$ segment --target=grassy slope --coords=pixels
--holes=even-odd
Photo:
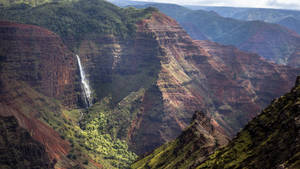
[[[292,168],[300,168],[300,147],[299,138],[300,92],[300,78],[298,78],[297,84],[291,92],[273,101],[271,105],[266,108],[261,114],[250,122],[237,136],[228,146],[215,152],[209,159],[198,167],[199,169],[206,168],[275,168],[280,165]]]
[[[1,150],[0,157],[0,168],[4,169],[15,168],[52,168],[51,160],[48,157],[44,147],[38,142],[32,139],[29,132],[19,126],[16,118],[12,117],[4,117],[0,116],[0,133],[1,131],[0,140],[0,146]]]
[[[131,168],[135,169],[150,168],[170,169],[177,168],[193,168],[197,163],[202,161],[211,153],[218,147],[225,146],[228,142],[227,137],[220,133],[212,126],[210,118],[207,118],[205,114],[197,111],[194,115],[193,120],[190,126],[184,130],[180,136],[174,140],[170,142],[163,145],[156,149],[150,154],[132,164]]]
[[[233,139],[229,145],[216,151],[204,162],[196,162],[203,158],[203,156],[200,151],[201,147],[195,148],[196,144],[201,138],[196,135],[190,135],[188,142],[185,142],[180,138],[189,131],[191,127],[186,130],[179,138],[160,147],[150,154],[137,161],[131,166],[134,169],[149,168],[193,168],[204,169],[208,168],[212,169],[237,168],[263,168],[270,169],[275,168],[280,165],[296,169],[300,167],[299,153],[300,151],[299,135],[300,95],[300,77],[299,77],[295,88],[289,93],[273,101],[271,105],[266,108],[259,116],[254,119]]]

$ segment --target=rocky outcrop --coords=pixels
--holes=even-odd
[[[0,157],[0,168],[40,168],[47,169],[54,168],[55,161],[51,161],[43,146],[38,142],[31,138],[31,135],[24,129],[19,126],[17,120],[13,117],[4,117],[0,116]]]
[[[208,113],[199,112],[195,112],[192,119],[191,125],[186,129],[182,133],[179,137],[172,141],[160,147],[155,150],[150,154],[135,162],[131,167],[134,168],[160,168],[164,169],[169,168],[193,168],[196,163],[202,162],[212,153],[219,147],[224,146],[228,143],[229,138],[213,126],[212,122],[210,118],[205,115]]]

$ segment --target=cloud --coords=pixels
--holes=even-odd
[[[300,9],[300,1],[298,0],[268,0],[267,5],[268,6],[277,8],[288,9]]]
[[[156,2],[169,3],[173,3],[183,5],[194,5],[213,6],[223,6],[242,7],[247,7],[266,8],[272,8],[291,9],[300,9],[300,0],[251,0],[184,0],[186,1],[178,0],[135,0],[138,1]]]

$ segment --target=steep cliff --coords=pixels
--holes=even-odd
[[[76,64],[71,53],[63,44],[58,36],[48,30],[38,27],[29,25],[19,24],[8,22],[0,22],[0,44],[1,61],[0,80],[1,84],[0,115],[5,116],[10,116],[14,115],[17,119],[20,125],[31,133],[33,138],[43,144],[51,157],[59,159],[61,155],[67,155],[69,148],[69,144],[65,141],[61,139],[59,134],[50,127],[41,121],[42,117],[47,116],[47,113],[54,112],[58,113],[60,110],[59,101],[70,107],[74,106],[77,102],[75,90],[75,78]]]
[[[299,70],[273,64],[266,61],[257,55],[242,52],[232,46],[224,46],[208,41],[193,41],[174,20],[162,14],[154,12],[150,19],[145,19],[137,23],[137,31],[134,38],[125,41],[114,37],[104,37],[88,38],[80,44],[79,52],[89,70],[90,77],[100,102],[90,109],[89,114],[83,118],[85,122],[92,121],[99,111],[108,114],[110,120],[104,130],[119,138],[126,139],[132,150],[139,154],[151,151],[156,147],[178,136],[183,129],[187,127],[194,111],[199,110],[206,110],[211,113],[213,123],[223,134],[233,135],[251,119],[257,115],[262,108],[268,104],[271,99],[278,96],[289,89]]]
[[[261,114],[254,119],[231,141],[229,145],[217,151],[210,156],[208,160],[198,166],[197,168],[264,168],[268,169],[279,168],[288,168],[295,169],[300,167],[299,153],[300,151],[299,130],[300,122],[299,124],[300,110],[300,77],[298,77],[295,87],[288,93],[274,100],[267,108],[263,110]]]
[[[193,116],[192,121],[189,127],[183,131],[179,137],[172,141],[160,147],[155,150],[150,154],[135,162],[130,168],[160,168],[165,169],[170,168],[192,168],[195,163],[202,162],[215,150],[219,147],[224,146],[228,143],[229,138],[223,134],[214,127],[210,118],[206,116],[206,113],[200,112],[196,112]]]
[[[299,155],[300,150],[299,119],[300,111],[299,107],[300,91],[300,77],[298,77],[294,88],[288,93],[272,101],[271,105],[264,109],[261,114],[248,123],[242,131],[238,133],[236,137],[226,146],[217,150],[208,157],[208,153],[203,153],[203,150],[209,150],[210,146],[206,146],[205,137],[196,133],[203,132],[199,126],[209,126],[208,119],[203,115],[196,113],[191,126],[186,130],[175,140],[160,147],[150,154],[134,163],[131,167],[134,168],[195,168],[199,169],[210,168],[218,169],[231,168],[263,168],[267,169],[280,168],[289,168],[293,169],[299,168],[300,164]],[[205,129],[204,131],[214,131],[211,125],[209,130]],[[209,143],[216,143],[210,140]]]
[[[161,69],[160,69],[156,83],[158,90],[156,99],[152,90],[151,94],[156,108],[152,113],[140,112],[133,126],[132,141],[139,151],[151,141],[151,145],[158,145],[165,141],[169,141],[188,125],[194,110],[208,110],[211,114],[215,127],[223,129],[223,133],[233,134],[245,125],[247,121],[256,116],[263,107],[266,106],[271,99],[280,95],[283,91],[287,91],[292,85],[293,80],[299,72],[299,69],[294,69],[269,63],[256,55],[242,52],[233,47],[225,46],[206,41],[193,41],[175,21],[162,14],[154,13],[152,18],[139,23],[138,31],[152,33],[157,41],[162,51],[159,56]],[[149,101],[145,97],[143,101]]]
[[[37,26],[13,23],[11,22],[0,22],[1,65],[0,76],[0,115],[5,116],[15,116],[21,126],[29,132],[34,140],[40,142],[45,149],[51,160],[57,161],[55,168],[85,167],[90,168],[113,168],[128,165],[128,158],[135,159],[134,153],[128,151],[125,143],[118,140],[109,140],[110,137],[103,135],[92,135],[99,140],[94,140],[93,144],[100,144],[102,147],[101,153],[96,153],[88,138],[93,132],[89,130],[82,130],[79,126],[83,111],[79,109],[71,110],[77,106],[80,96],[80,90],[77,64],[75,55],[69,51],[60,38],[54,33],[46,29]],[[104,154],[107,150],[116,154],[106,154],[110,159],[104,159]],[[117,155],[119,159],[111,159],[116,157]],[[20,159],[25,154],[21,154]]]
[[[261,21],[242,21],[231,18],[223,17],[212,11],[197,10],[193,10],[180,6],[172,4],[146,4],[148,5],[137,6],[138,8],[151,6],[156,7],[169,16],[175,19],[187,32],[192,38],[200,40],[211,40],[222,44],[235,46],[241,50],[249,52],[256,53],[265,58],[276,63],[281,64],[299,67],[300,61],[291,59],[296,55],[299,57],[300,43],[300,36],[295,32],[290,30],[285,27],[275,24],[268,23]]]
[[[10,22],[0,21],[0,28],[1,34],[0,38],[1,70],[1,78],[6,81],[12,80],[25,82],[34,89],[46,96],[55,98],[62,101],[64,105],[74,107],[77,103],[77,97],[75,91],[76,86],[75,79],[76,75],[77,63],[73,55],[63,43],[61,39],[54,33],[40,27],[30,25],[20,24]]]
[[[51,161],[46,152],[44,147],[38,142],[32,139],[29,133],[24,129],[19,126],[17,120],[13,117],[2,117],[1,115],[0,120],[0,151],[0,168],[6,169],[11,168],[38,168],[49,169],[54,167],[55,161]]]
[[[129,151],[126,142],[113,138],[108,134],[94,128],[93,124],[97,119],[93,119],[84,124],[87,124],[81,129],[79,125],[85,110],[70,110],[78,104],[80,94],[79,75],[75,54],[70,52],[70,48],[82,55],[78,48],[78,44],[80,44],[79,48],[83,51],[85,38],[90,38],[95,34],[100,37],[104,37],[108,39],[123,39],[131,33],[134,34],[134,24],[136,19],[150,15],[152,10],[133,10],[123,11],[115,6],[102,1],[94,1],[84,2],[83,1],[73,6],[67,6],[71,4],[48,4],[43,7],[32,8],[28,6],[24,6],[34,10],[32,18],[27,16],[21,21],[26,21],[30,20],[53,28],[61,35],[62,39],[56,34],[44,28],[36,26],[1,21],[1,90],[0,115],[7,116],[13,115],[17,118],[21,126],[31,133],[33,138],[43,144],[50,157],[57,160],[56,168],[84,167],[91,168],[126,168],[130,162],[136,158],[135,154]],[[83,17],[82,22],[90,22],[94,23],[96,19],[98,20],[96,32],[92,32],[89,23],[86,27],[83,23],[77,23],[76,27],[65,24],[64,18],[59,18],[53,25],[53,21],[47,10],[57,10],[57,6],[68,8],[71,14],[78,14],[75,8],[80,8],[82,13],[78,16]],[[101,97],[101,91],[106,91],[99,82],[99,87],[93,88],[96,102]],[[107,55],[112,58],[113,55],[109,41],[102,41],[106,44],[103,48],[108,50]],[[98,10],[100,15],[89,14],[85,10]],[[59,24],[59,19],[70,29],[61,28]],[[85,69],[87,61],[81,55]],[[125,15],[140,15],[137,17],[131,18]],[[105,61],[105,58],[98,58],[100,62]],[[116,22],[122,22],[123,26],[118,25]],[[87,19],[89,15],[93,15],[95,17]],[[98,64],[97,70],[103,70]],[[43,19],[35,21],[34,17]],[[96,70],[94,76],[99,77]],[[46,16],[51,18],[43,20]],[[109,63],[107,67],[112,68]],[[65,16],[65,12],[60,14]],[[79,19],[74,16],[74,20]],[[96,68],[91,65],[91,69]],[[49,21],[44,24],[43,21]],[[78,35],[72,31],[78,32]],[[65,46],[67,41],[68,47]],[[125,94],[129,94],[127,90]]]

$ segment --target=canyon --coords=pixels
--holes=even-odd
[[[51,3],[36,7],[4,8],[1,12],[1,20],[11,20],[0,22],[0,54],[1,58],[0,81],[0,116],[15,116],[20,126],[28,131],[34,139],[43,145],[51,160],[56,160],[56,168],[66,168],[74,166],[96,168],[100,166],[111,168],[125,167],[136,158],[135,154],[142,155],[175,138],[188,127],[195,111],[205,112],[201,117],[209,119],[197,124],[208,140],[214,140],[220,135],[228,139],[216,139],[223,145],[241,129],[275,98],[290,90],[298,74],[300,69],[272,63],[256,54],[243,52],[232,46],[228,46],[205,40],[193,40],[176,21],[153,8],[140,10],[131,8],[122,9],[101,0],[88,0],[64,4],[60,3]],[[120,156],[118,151],[114,157],[105,151],[116,151],[90,142],[92,140],[114,143],[113,147],[121,147],[124,155]],[[215,150],[218,146],[209,147],[208,154]],[[88,87],[82,87],[83,81],[88,82]],[[89,92],[92,99],[85,99]],[[56,10],[63,9],[64,13]],[[294,59],[300,58],[295,54]],[[204,139],[203,142],[210,142]]]

